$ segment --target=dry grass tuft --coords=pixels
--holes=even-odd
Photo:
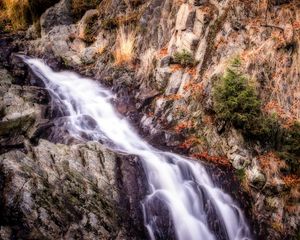
[[[0,24],[4,23],[6,28],[11,28],[14,30],[26,29],[29,25],[37,21],[42,13],[48,8],[59,1],[57,0],[52,1],[44,0],[3,0],[0,4]]]
[[[3,3],[4,11],[3,11],[5,16],[9,19],[14,30],[15,29],[24,29],[27,25],[30,20],[30,16],[29,1],[27,0],[4,0]]]
[[[100,55],[102,55],[105,51],[108,44],[107,41],[103,40],[101,41],[95,43],[97,44],[95,44],[97,49],[97,53]]]
[[[131,63],[134,57],[134,45],[136,37],[136,36],[135,32],[131,31],[126,31],[124,27],[120,27],[118,31],[117,30],[116,47],[114,54],[115,64],[117,65],[121,65],[127,63]]]

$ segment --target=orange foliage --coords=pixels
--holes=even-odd
[[[299,176],[293,175],[287,175],[289,176],[285,176],[284,175],[283,180],[288,186],[295,186],[300,184],[300,181]]]
[[[182,96],[178,94],[170,94],[172,95],[165,96],[162,98],[166,100],[170,100],[174,101],[178,100],[182,98]]]
[[[212,125],[214,122],[212,116],[209,115],[205,115],[203,118],[203,123],[204,121],[205,125]]]
[[[179,64],[173,64],[169,67],[171,68],[171,72],[175,72],[184,68]]]
[[[199,138],[195,137],[196,136],[191,136],[191,137],[187,139],[180,145],[178,146],[181,148],[185,149],[189,149],[193,146],[198,143],[200,143],[200,142]]]
[[[295,21],[293,24],[294,31],[295,30],[300,30],[300,21]]]
[[[154,112],[149,112],[148,111],[147,116],[150,117],[154,116]]]
[[[280,168],[282,168],[286,166],[286,163],[281,159],[273,152],[269,152],[265,154],[258,157],[259,164],[262,169],[263,169],[265,173],[271,176],[274,175],[278,175],[280,172]]]
[[[219,47],[228,43],[228,40],[223,37],[222,35],[215,43],[214,46],[215,48],[219,48]],[[233,37],[235,36],[230,36]]]
[[[285,113],[281,106],[279,106],[279,104],[274,101],[271,101],[264,106],[264,110],[267,112],[271,112],[274,111],[279,115],[284,115]]]
[[[199,83],[187,82],[189,83],[185,84],[184,89],[185,91],[190,90],[193,92],[202,92],[204,87],[203,84],[203,82]]]
[[[204,159],[210,162],[212,162],[219,165],[227,166],[227,167],[231,166],[230,162],[229,162],[228,158],[227,158],[224,156],[212,156],[210,155],[206,152],[202,153],[195,153],[191,155],[192,157],[200,159]]]
[[[189,74],[194,77],[195,77],[197,73],[197,69],[194,67],[190,68],[189,68],[187,72]]]
[[[163,57],[168,55],[168,49],[166,48],[162,48],[159,52],[159,57]]]
[[[184,121],[179,123],[174,127],[174,131],[177,133],[179,133],[186,129],[189,129],[193,127],[193,125],[194,125],[192,120],[187,120],[189,121]]]
[[[160,96],[155,99],[158,99],[156,100],[161,99],[165,101],[174,101],[179,100],[183,97],[179,94],[169,94],[171,95],[164,96]]]

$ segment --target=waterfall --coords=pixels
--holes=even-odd
[[[146,175],[149,192],[142,202],[144,217],[144,224],[148,231],[150,239],[165,239],[162,219],[157,215],[162,214],[172,223],[172,228],[175,235],[173,239],[186,240],[210,240],[217,239],[240,240],[252,239],[249,228],[242,212],[230,196],[214,185],[210,177],[203,166],[199,163],[173,153],[159,150],[153,147],[141,138],[125,118],[116,112],[110,101],[115,97],[111,92],[103,87],[97,82],[68,71],[55,72],[39,59],[24,58],[25,62],[29,65],[35,75],[42,79],[52,98],[63,106],[68,117],[68,130],[73,137],[83,139],[83,134],[93,140],[107,142],[112,149],[124,152],[138,156],[142,163]],[[90,124],[85,120],[87,116],[95,124]],[[210,223],[212,218],[214,223]]]

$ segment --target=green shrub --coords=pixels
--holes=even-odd
[[[261,103],[257,95],[254,87],[250,85],[248,79],[239,71],[240,65],[239,59],[234,59],[230,67],[226,71],[223,77],[220,78],[213,91],[214,109],[218,118],[230,123],[236,128],[241,130],[244,136],[249,138],[263,141],[274,145],[280,127],[276,117],[274,116],[263,115],[261,111]]]
[[[218,118],[225,120],[231,123],[236,127],[245,130],[251,127],[256,119],[260,116],[260,102],[253,87],[249,84],[247,80],[238,70],[236,66],[233,63],[230,68],[228,68],[225,74],[219,81],[215,87],[213,92],[214,104],[214,109],[216,113]]]
[[[192,67],[196,65],[196,62],[192,54],[186,50],[181,51],[183,52],[175,52],[174,57],[174,63],[182,65],[184,67]]]
[[[245,169],[237,169],[235,172],[235,174],[238,180],[241,182],[245,179],[246,175]]]
[[[253,87],[249,83],[246,77],[239,71],[240,63],[238,59],[235,59],[225,73],[223,77],[220,78],[213,91],[214,109],[218,118],[230,123],[236,128],[241,130],[244,136],[246,136],[248,140],[252,139],[257,140],[264,144],[266,144],[277,152],[280,158],[286,161],[290,172],[294,174],[300,174],[299,164],[300,156],[300,123],[298,122],[294,123],[288,130],[281,127],[279,122],[275,115],[271,116],[263,114],[260,108],[261,107],[261,103]]]
[[[295,122],[290,128],[285,130],[283,133],[282,140],[279,147],[278,152],[279,157],[285,160],[289,168],[289,171],[294,174],[300,174],[300,170],[299,165],[300,161],[300,124],[299,122]]]

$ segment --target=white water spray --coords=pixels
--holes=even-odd
[[[40,60],[26,58],[25,61],[36,75],[44,81],[47,89],[55,100],[58,101],[66,107],[70,122],[68,131],[76,138],[81,138],[83,132],[93,140],[103,140],[112,142],[114,149],[139,156],[143,164],[147,178],[150,194],[146,196],[143,202],[145,225],[151,239],[161,238],[166,239],[163,235],[163,229],[160,229],[159,219],[153,211],[153,207],[161,205],[168,209],[175,233],[177,240],[212,240],[217,239],[240,240],[251,239],[251,234],[241,210],[234,202],[231,197],[215,186],[204,168],[201,164],[172,153],[160,151],[154,148],[141,138],[124,118],[117,113],[110,102],[113,97],[112,93],[94,81],[69,72],[54,72]],[[210,227],[209,218],[209,213],[214,214],[219,230],[219,235]],[[87,116],[96,123],[94,127],[89,127],[82,119]]]

